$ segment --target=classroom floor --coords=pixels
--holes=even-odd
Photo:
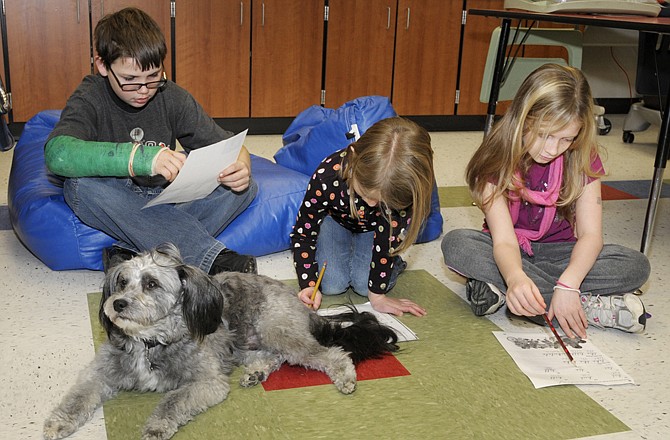
[[[53,272],[42,264],[19,242],[8,224],[6,187],[12,158],[12,151],[0,153],[0,257],[0,287],[3,297],[0,301],[0,427],[0,439],[40,439],[43,420],[75,379],[77,374],[94,355],[86,293],[101,291],[102,273],[91,271]],[[670,276],[668,265],[670,254],[670,203],[663,197],[659,204],[653,240],[648,254],[652,264],[652,273],[641,297],[651,315],[645,334],[632,335],[612,330],[589,329],[589,339],[636,380],[636,385],[610,387],[598,386],[579,387],[589,396],[631,428],[630,432],[596,437],[611,439],[670,439],[670,382],[666,379],[670,356],[666,346],[670,331],[667,316],[670,312],[670,297],[663,293]],[[605,182],[638,181],[625,183],[624,189],[641,186],[652,177],[658,128],[636,134],[635,144],[624,144],[621,139],[622,116],[614,114],[612,133],[599,137],[609,154],[603,159],[609,175]],[[463,168],[483,136],[481,132],[442,132],[431,134],[435,155],[437,181],[440,187],[463,187]],[[604,201],[604,241],[639,248],[647,200],[643,197],[638,199]],[[440,239],[429,243],[414,246],[405,256],[409,269],[424,269],[460,296],[464,296],[463,279],[447,270],[441,258]],[[462,227],[480,228],[482,213],[473,206],[442,208],[444,231]],[[258,258],[259,272],[281,280],[295,277],[289,252]],[[248,136],[246,144],[251,153],[270,158],[281,145],[281,136]],[[102,410],[94,413],[93,420],[70,438],[76,440],[106,438]],[[504,330],[513,330],[517,323],[498,312],[489,319]],[[542,420],[528,421],[541,429]],[[575,414],[574,418],[588,418],[589,414]],[[383,413],[383,408],[375,408],[376,413]]]

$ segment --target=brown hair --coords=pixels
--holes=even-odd
[[[372,126],[354,143],[349,146],[344,166],[341,171],[342,177],[346,180],[350,190],[350,204],[352,218],[358,218],[354,201],[355,196],[352,186],[353,182],[363,191],[379,191],[379,208],[391,224],[391,210],[400,211],[411,211],[412,220],[406,231],[406,235],[397,248],[391,247],[391,255],[397,254],[407,249],[416,239],[429,215],[431,207],[431,197],[434,184],[433,155],[430,136],[426,130],[410,120],[399,117],[394,117],[380,120]]]
[[[108,69],[115,60],[122,58],[132,58],[145,71],[162,65],[167,53],[167,47],[163,33],[158,25],[150,16],[140,9],[129,7],[104,16],[95,27],[94,37],[96,53]]]

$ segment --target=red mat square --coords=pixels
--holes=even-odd
[[[329,384],[332,383],[329,377],[323,372],[307,369],[301,366],[295,366],[287,364],[283,364],[280,369],[272,373],[262,384],[265,391],[270,391],[295,388]],[[363,361],[356,366],[357,376],[358,381],[377,379],[410,375],[411,374],[393,355],[389,354],[382,358]]]
[[[607,185],[603,183],[601,186],[601,191],[603,200],[626,200],[637,199],[639,198],[628,193],[612,187]]]

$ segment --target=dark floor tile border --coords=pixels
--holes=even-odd
[[[10,220],[8,206],[6,205],[0,205],[0,230],[11,230],[12,228]]]

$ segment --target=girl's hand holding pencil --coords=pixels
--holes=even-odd
[[[298,295],[301,301],[308,307],[314,310],[318,310],[320,306],[322,298],[322,294],[319,290],[320,285],[327,266],[327,262],[324,262],[321,268],[317,281],[313,287],[308,287],[300,291]]]
[[[307,287],[299,292],[298,295],[299,299],[308,307],[314,310],[318,310],[321,304],[322,296],[321,292],[314,289],[314,287]],[[311,298],[315,292],[314,299]]]

